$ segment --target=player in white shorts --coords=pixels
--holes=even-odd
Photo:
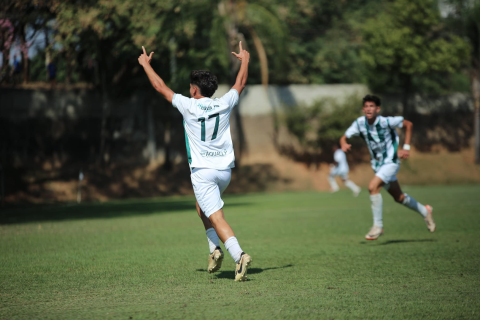
[[[339,148],[340,147],[336,144],[331,148],[334,153],[334,163],[330,169],[329,182],[331,187],[332,193],[336,192],[340,189],[335,179],[335,176],[339,176],[343,180],[345,185],[352,191],[356,198],[362,189],[355,184],[355,183],[348,178],[349,168],[345,152]]]
[[[369,184],[369,188],[374,225],[366,236],[366,240],[375,240],[383,234],[383,219],[382,210],[383,202],[380,191],[383,186],[392,196],[396,202],[400,203],[411,209],[416,211],[422,215],[429,231],[434,232],[436,228],[432,215],[432,207],[428,205],[425,206],[419,203],[412,197],[402,192],[396,176],[400,168],[400,163],[399,159],[408,159],[409,155],[410,146],[413,124],[402,117],[384,117],[379,115],[381,107],[381,100],[377,97],[372,95],[368,95],[363,98],[363,111],[365,115],[355,120],[340,140],[340,144],[344,152],[351,150],[351,145],[347,143],[347,139],[353,136],[361,136],[367,144],[371,157],[371,162],[375,175]],[[405,127],[405,143],[402,150],[397,152],[399,142],[399,138],[395,129]]]
[[[235,84],[229,92],[220,98],[211,99],[218,87],[217,77],[210,72],[197,70],[191,72],[190,79],[190,98],[174,93],[155,72],[150,65],[153,52],[148,56],[144,48],[139,60],[154,88],[166,98],[182,114],[185,133],[185,139],[188,159],[191,170],[191,179],[196,199],[197,211],[205,227],[210,250],[208,272],[214,272],[220,269],[224,256],[219,243],[219,237],[236,263],[235,276],[235,281],[245,281],[247,277],[247,270],[252,261],[251,257],[243,252],[232,229],[224,218],[222,194],[227,187],[230,181],[235,158],[231,136],[229,119],[233,108],[238,104],[239,96],[245,87],[248,75],[249,53],[242,49],[241,41],[239,45],[240,50],[238,54],[232,53],[242,62]]]

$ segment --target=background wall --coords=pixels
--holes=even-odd
[[[79,172],[86,178],[82,183],[82,198],[89,200],[105,200],[111,198],[136,197],[191,193],[189,170],[185,156],[184,136],[181,115],[150,88],[127,96],[119,96],[107,101],[98,91],[85,89],[71,90],[26,90],[1,88],[0,93],[0,157],[5,177],[5,198],[7,202],[23,201],[73,201],[77,198]],[[249,86],[242,95],[239,107],[240,120],[232,116],[232,132],[237,154],[237,165],[229,192],[239,192],[313,189],[327,190],[328,163],[332,160],[330,150],[321,150],[320,155],[306,153],[284,126],[285,111],[298,105],[308,106],[318,100],[327,99],[341,103],[348,99],[357,99],[369,91],[365,85],[297,85],[264,87],[260,85]],[[474,106],[468,94],[450,94],[442,96],[414,96],[417,111],[414,116],[414,151],[410,160],[404,162],[400,177],[405,184],[465,183],[480,182],[480,173],[473,163],[473,150],[471,146],[473,130],[472,111]],[[365,187],[372,175],[366,152],[360,158],[349,156],[352,169],[351,178]],[[401,95],[383,95],[383,114],[402,114]],[[222,84],[215,95],[219,97],[230,89]]]

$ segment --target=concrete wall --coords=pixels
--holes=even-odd
[[[33,90],[11,89],[0,89],[0,116],[7,118],[44,117],[53,118],[64,117],[73,118],[85,116],[96,117],[101,117],[104,103],[101,92],[90,90]],[[252,85],[247,87],[242,94],[240,105],[240,115],[253,116],[270,114],[274,111],[280,112],[284,106],[309,105],[315,101],[326,98],[332,98],[342,103],[345,98],[355,95],[363,95],[368,93],[368,87],[359,84],[345,85],[297,85],[283,86],[271,85],[267,89],[260,85]],[[154,104],[161,104],[161,98],[152,90],[138,91],[131,96],[118,99],[114,98],[108,101],[110,114],[116,116],[126,116],[137,110],[139,106],[149,101]],[[220,85],[214,97],[220,97],[231,88],[226,85]]]
[[[127,96],[118,95],[105,102],[100,92],[89,90],[29,90],[0,88],[0,163],[6,171],[6,187],[7,201],[70,201],[75,199],[79,169],[84,171],[86,200],[106,200],[112,198],[150,196],[191,193],[181,115],[150,88]],[[281,125],[276,129],[277,115],[289,107],[297,105],[310,105],[317,100],[331,98],[339,102],[369,93],[364,85],[300,85],[264,87],[257,85],[248,87],[242,94],[239,107],[245,143],[244,154],[236,156],[241,165],[234,170],[234,178],[228,192],[278,191],[285,190],[328,190],[327,178],[328,174],[327,156],[320,160],[313,155],[292,152],[297,143]],[[471,117],[473,106],[471,96],[464,94],[451,94],[443,96],[414,96],[414,102],[420,114],[413,120],[415,124],[413,143],[415,149],[410,160],[400,173],[402,182],[419,184],[446,183],[480,183],[480,169],[472,163],[473,153],[470,142],[473,129]],[[372,173],[366,158],[359,163],[352,163],[351,177],[362,186],[367,186]],[[400,95],[383,95],[383,107],[385,113],[398,114],[402,111]],[[101,123],[106,113],[108,165],[98,165],[98,158],[106,159],[100,152]],[[237,123],[232,116],[232,136],[238,149]],[[219,97],[229,90],[229,86],[221,85],[214,96]],[[168,168],[164,166],[167,154],[174,166]]]

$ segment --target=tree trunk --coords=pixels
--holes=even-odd
[[[156,158],[156,141],[154,116],[153,111],[153,107],[151,103],[147,102],[147,137],[148,135],[147,144],[147,149],[149,157],[150,162],[153,162]]]
[[[472,94],[474,102],[474,133],[475,163],[480,165],[480,61],[473,61],[473,66],[471,73],[471,86]]]
[[[4,50],[2,56],[2,62],[1,77],[0,82],[5,82],[9,78],[8,69],[9,59],[9,55],[7,54],[7,50]]]
[[[72,69],[72,55],[70,47],[67,47],[65,53],[64,57],[65,57],[66,72],[66,76],[65,81],[67,86],[69,86],[71,83]]]
[[[274,147],[278,150],[279,143],[278,142],[279,131],[280,123],[277,112],[275,108],[274,102],[269,91],[268,85],[269,81],[269,75],[268,58],[264,46],[253,27],[249,27],[249,31],[254,43],[259,59],[261,70],[261,76],[262,84],[266,92],[268,98],[272,106],[272,114],[274,127],[273,140]]]
[[[261,70],[261,75],[262,85],[266,87],[268,86],[269,79],[269,75],[268,60],[266,52],[262,43],[256,32],[253,28],[254,27],[248,27],[249,31],[254,43],[255,48],[259,57],[260,64]]]
[[[410,104],[409,101],[411,93],[411,76],[409,75],[404,75],[402,80],[403,92],[402,100],[403,110],[403,114],[404,118],[406,118],[412,114],[414,110]]]
[[[108,96],[107,73],[105,61],[106,61],[104,54],[100,54],[99,59],[100,64],[104,67],[99,69],[100,76],[100,80],[102,95],[102,118],[100,132],[100,140],[99,159],[99,163],[105,162],[105,163],[109,161],[109,155],[106,149],[107,127],[107,121],[109,109],[108,100]],[[101,53],[103,48],[99,44],[99,52]]]
[[[23,76],[23,83],[28,83],[29,81],[29,64],[28,51],[28,47],[26,39],[26,26],[22,26],[21,29],[21,52],[22,60],[23,68],[22,66]]]
[[[242,34],[238,32],[236,20],[236,5],[234,0],[228,0],[226,1],[221,1],[218,6],[219,13],[226,18],[225,29],[228,38],[229,52],[234,52],[238,51],[238,41],[242,39],[245,49],[247,44]],[[233,118],[235,126],[235,129],[232,136],[236,153],[236,160],[238,167],[240,164],[242,155],[246,148],[246,144],[242,120],[239,110],[240,105],[233,109]],[[232,54],[230,57],[230,82],[233,86],[235,82],[240,62]]]

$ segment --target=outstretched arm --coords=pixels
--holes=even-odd
[[[412,122],[407,120],[403,120],[403,126],[405,129],[405,139],[403,149],[398,152],[399,157],[402,159],[408,159],[409,157],[410,145],[413,127],[413,123]]]
[[[241,66],[237,76],[236,81],[232,89],[236,89],[239,95],[240,95],[244,88],[245,88],[248,76],[248,67],[250,55],[247,51],[242,49],[242,44],[240,40],[239,45],[239,54],[232,52],[233,56],[234,54],[241,62]]]
[[[172,103],[174,93],[164,82],[157,74],[153,69],[150,64],[153,54],[153,52],[150,53],[150,56],[147,55],[144,47],[142,45],[143,52],[138,59],[139,62],[143,67],[154,89],[164,96],[164,97],[168,102]]]
[[[348,144],[346,135],[343,135],[340,139],[340,144],[341,148],[345,153],[351,150],[351,144]]]

